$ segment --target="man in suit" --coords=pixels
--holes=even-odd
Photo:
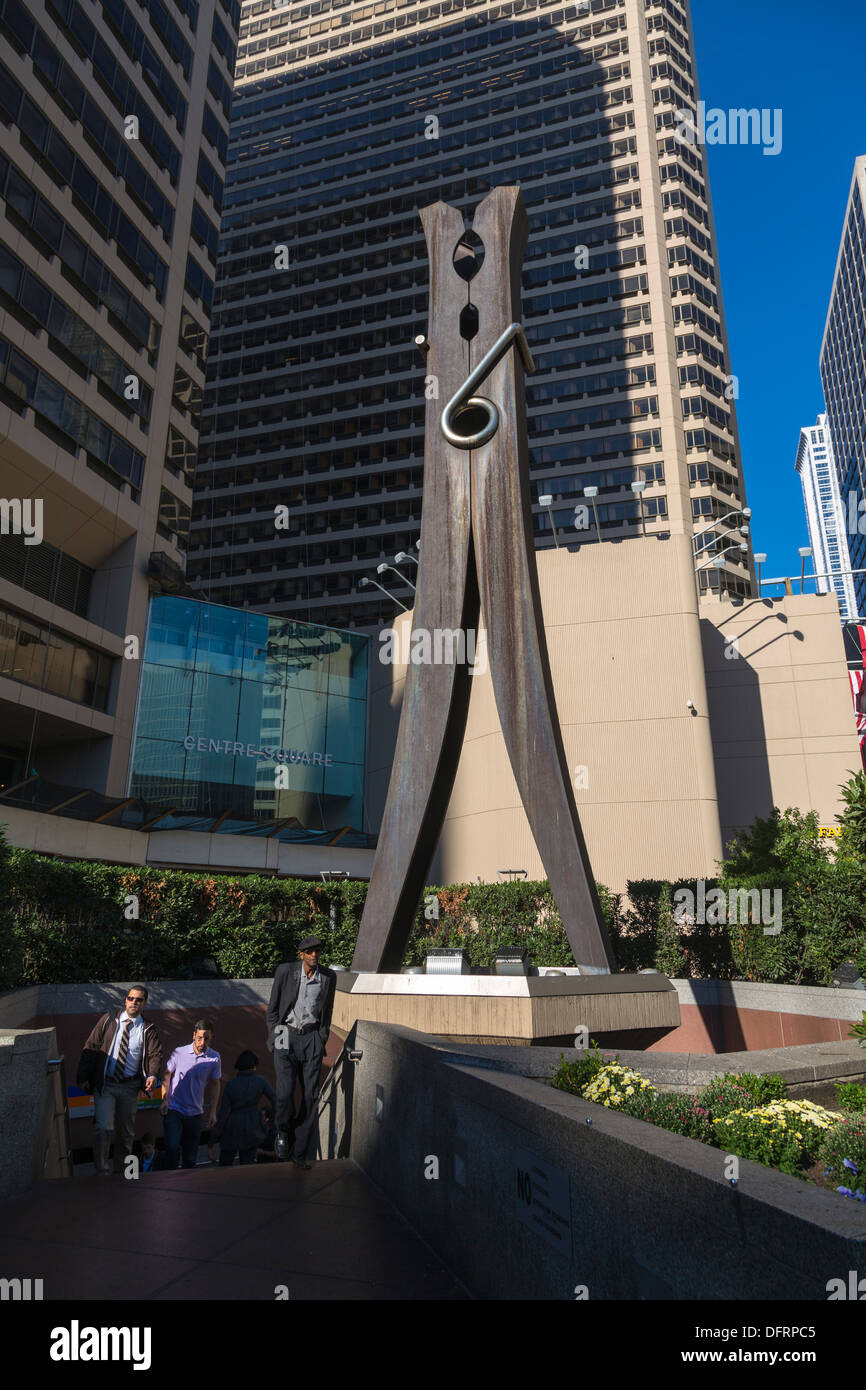
[[[274,1055],[276,1078],[276,1159],[289,1157],[289,1135],[294,1133],[291,1161],[304,1170],[311,1169],[307,1157],[316,1117],[316,1099],[323,1057],[329,1034],[335,994],[336,973],[318,963],[322,942],[312,935],[300,941],[298,961],[281,964],[276,971],[267,1012],[268,1048]],[[296,1077],[300,1072],[302,1085],[302,1101],[298,1114],[294,1114],[294,1093]]]
[[[109,1150],[113,1132],[115,1138],[114,1171],[122,1174],[125,1159],[132,1151],[139,1092],[142,1088],[149,1097],[160,1079],[163,1063],[161,1042],[156,1027],[144,1019],[142,1011],[148,997],[147,987],[139,984],[131,986],[126,995],[123,1008],[102,1015],[85,1042],[75,1083],[91,1093],[94,1099],[94,1163],[98,1175],[110,1175]]]

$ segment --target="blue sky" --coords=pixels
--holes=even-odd
[[[739,377],[738,415],[755,550],[768,553],[764,575],[799,574],[798,547],[809,543],[801,489],[794,467],[799,427],[812,423],[823,408],[819,355],[855,157],[866,153],[864,57],[866,50],[866,6],[862,0],[723,0],[691,0],[701,95],[708,107],[783,109],[782,152],[766,157],[758,146],[708,146],[710,179],[718,237],[721,279],[734,374]]]

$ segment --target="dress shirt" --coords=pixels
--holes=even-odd
[[[301,963],[300,984],[297,998],[293,1007],[289,1012],[286,1021],[291,1027],[302,1028],[318,1021],[320,1017],[322,981],[318,965],[310,977]]]
[[[120,1016],[117,1029],[109,1055],[107,1074],[111,1079],[117,1080],[134,1077],[140,1072],[145,1025],[141,1015],[132,1020],[125,1009]],[[126,1062],[123,1077],[115,1074],[119,1051],[127,1019],[131,1022],[128,1036],[129,1040]]]

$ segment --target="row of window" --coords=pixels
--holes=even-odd
[[[306,63],[311,72],[333,67],[341,60],[346,66],[369,62],[385,57],[392,60],[376,72],[374,80],[384,74],[423,65],[432,60],[441,63],[456,56],[469,55],[483,51],[486,58],[495,44],[524,40],[533,23],[524,21],[516,25],[501,25],[490,33],[469,33],[469,25],[416,29],[408,42],[424,47],[434,43],[436,49],[393,61],[395,41],[370,43],[377,35],[384,34],[386,26],[371,26],[312,43],[292,45],[292,60],[298,63]],[[539,36],[523,46],[533,54],[550,51],[571,43],[580,43],[626,29],[625,15],[562,32],[548,27],[542,18],[537,21]],[[239,64],[236,77],[247,79],[285,63],[285,54],[278,52],[269,57]],[[521,52],[506,55],[505,61],[521,61]],[[333,55],[326,64],[312,61],[325,54]],[[284,49],[288,36],[278,36],[277,46]],[[615,51],[627,51],[627,41],[622,39]],[[405,42],[397,41],[396,46],[403,52]]]
[[[15,680],[103,712],[107,710],[113,658],[65,637],[50,628],[3,608],[0,612],[0,676]]]
[[[173,423],[169,423],[166,449],[165,466],[173,475],[183,480],[188,487],[192,487],[198,460],[196,447],[177,429]]]
[[[300,240],[292,253],[292,265],[296,264],[309,250],[315,254],[317,267],[333,260],[335,274],[362,273],[411,261],[426,265],[426,258],[415,227],[403,229],[399,223],[394,225],[386,248],[381,245],[385,229],[368,226],[342,230],[341,235],[321,236],[323,221],[317,220],[315,239],[308,243]],[[640,189],[626,189],[604,197],[580,202],[571,207],[543,207],[530,213],[531,250],[527,260],[529,265],[538,255],[575,245],[575,229],[579,224],[641,207]],[[220,260],[218,281],[221,286],[238,284],[242,294],[246,294],[249,281],[257,273],[273,270],[276,239],[273,226],[259,231],[241,230],[229,234],[224,240],[224,253]],[[579,231],[580,243],[589,246],[620,236],[640,235],[643,231],[643,218],[634,218]],[[549,239],[542,234],[561,225],[571,229],[564,235]],[[366,253],[354,257],[349,254],[355,248]],[[398,240],[403,235],[410,237],[403,245]]]
[[[530,490],[533,502],[537,504],[539,496],[548,494],[560,499],[567,496],[581,494],[588,485],[598,487],[600,491],[620,491],[631,488],[631,483],[641,479],[649,483],[664,483],[664,463],[657,462],[641,466],[631,466],[602,470],[588,470],[579,474],[564,476],[559,473],[532,481]]]
[[[43,167],[60,186],[69,185],[86,206],[89,216],[94,217],[128,250],[118,234],[122,231],[135,246],[143,273],[156,280],[156,254],[85,164],[54,126],[27,96],[4,65],[0,62],[0,117],[6,125],[17,124],[21,133],[43,158]],[[150,186],[156,196],[155,211],[145,208],[150,221],[157,225],[168,223],[167,240],[171,237],[173,213],[168,202],[127,150],[121,150],[127,175],[136,178],[135,169],[143,176],[139,191],[146,195]],[[115,131],[109,132],[106,119],[89,97],[87,108],[94,117],[94,129],[103,134],[110,146],[108,135],[121,142]],[[129,193],[141,207],[145,201],[128,180]],[[103,143],[103,158],[114,174],[120,170],[112,162]]]
[[[223,183],[207,156],[200,149],[197,170],[197,183],[212,200],[217,211],[221,210],[223,201],[224,189]]]
[[[62,346],[84,374],[92,373],[111,395],[113,406],[129,416],[137,413],[142,430],[147,432],[153,391],[127,365],[110,345],[60,299],[0,241],[0,291],[15,308],[16,316],[24,321],[33,333],[43,329]],[[136,394],[131,400],[125,391],[131,376]]]
[[[339,108],[340,94],[354,87],[363,86],[365,90],[357,96],[359,101],[393,100],[400,97],[415,98],[419,79],[415,72],[388,83],[387,78],[422,65],[436,66],[436,84],[443,89],[459,91],[461,81],[471,78],[484,90],[478,79],[477,63],[471,60],[443,67],[439,51],[425,48],[417,55],[389,53],[387,62],[377,69],[374,82],[366,70],[339,71],[332,65],[317,63],[243,89],[242,97],[245,108],[248,102],[255,114],[288,104],[294,99],[303,106],[310,117],[329,114],[326,109],[316,110],[313,104],[318,97],[333,111]],[[609,60],[628,57],[628,40],[620,39],[582,49],[571,47],[551,58],[539,59],[541,45],[534,43],[506,54],[494,55],[498,61],[484,64],[484,83],[491,84],[496,80],[495,68],[502,65],[519,69],[521,85],[535,85],[547,77],[563,77],[564,73],[585,67],[593,67],[595,83],[603,80],[602,64]],[[367,48],[352,56],[358,61],[368,61],[375,51]],[[245,74],[239,66],[235,80]]]
[[[151,364],[155,362],[160,333],[159,326],[122,283],[59,215],[29,181],[4,156],[0,155],[0,194],[6,202],[7,211],[16,213],[35,242],[43,242],[51,255],[58,255],[64,273],[86,296],[104,305],[109,313],[113,326],[135,347],[149,351]]]
[[[207,275],[192,255],[188,253],[185,281],[186,288],[195,299],[200,300],[206,310],[210,312],[213,299],[213,282]]]
[[[171,17],[162,0],[147,0],[146,9],[150,23],[168,52],[181,68],[187,81],[190,77],[192,68],[192,50],[183,35],[179,27]]]
[[[176,537],[180,547],[185,549],[188,539],[190,519],[190,508],[173,495],[167,488],[161,488],[156,530],[163,539],[171,540]]]
[[[571,379],[558,376],[548,383],[528,383],[526,393],[527,403],[531,406],[550,400],[573,399],[583,395],[606,394],[636,386],[654,385],[656,381],[656,370],[654,364]]]
[[[224,166],[228,159],[228,136],[210,105],[208,101],[205,101],[203,111],[203,120],[202,131],[205,137],[216,150]]]
[[[516,133],[567,122],[632,100],[632,87],[600,90],[587,97],[554,103],[554,98],[561,93],[566,96],[585,87],[596,88],[599,78],[594,77],[581,83],[548,84],[541,101],[539,92],[530,90],[472,104],[461,103],[457,108],[453,107],[454,93],[449,93],[449,105],[441,113],[440,142],[444,131],[446,140],[454,123],[462,127],[462,139],[454,132],[460,146],[482,140],[495,140]],[[414,139],[421,133],[428,111],[426,106],[418,105],[413,113],[412,124],[401,128],[398,123],[406,118],[405,102],[376,110],[376,130],[370,128],[370,113],[360,110],[343,116],[340,120],[311,125],[301,111],[292,126],[292,149],[298,150],[312,144],[323,144],[324,148],[312,158],[329,158],[332,149],[335,155],[357,153],[360,132],[368,149]],[[254,157],[257,169],[266,144],[262,137],[273,130],[278,144],[283,140],[291,115],[285,114],[242,127],[238,120],[233,138],[233,159],[239,163]],[[502,129],[489,124],[500,113],[512,118]],[[334,138],[355,131],[349,140],[341,143]],[[440,108],[433,104],[429,112],[440,114]]]
[[[94,571],[43,540],[39,545],[27,545],[23,535],[0,533],[0,577],[24,589],[28,592],[86,618]]]
[[[736,460],[734,446],[728,441],[723,439],[708,429],[685,430],[686,450],[701,450],[710,452],[722,460],[728,462],[733,466]]]
[[[188,104],[134,18],[124,0],[99,0],[109,25],[120,40],[127,53],[140,65],[145,79],[168,114],[173,117],[179,130],[183,132],[186,122]]]
[[[194,200],[191,221],[191,232],[194,239],[198,244],[206,249],[212,261],[216,264],[219,237],[217,229],[197,201]]]
[[[144,456],[118,435],[88,408],[6,339],[0,336],[0,384],[4,389],[5,402],[22,415],[25,406],[31,406],[37,417],[48,424],[52,438],[71,451],[81,447],[112,476],[116,486],[118,478],[127,479],[137,491],[141,483],[144,467]]]
[[[174,0],[174,3],[179,11],[186,17],[190,25],[191,30],[195,33],[197,27],[198,17],[198,5],[197,0]]]
[[[109,47],[77,0],[48,0],[48,8],[67,32],[70,42],[83,56],[90,59],[95,75],[101,80],[113,103],[123,116],[134,114],[138,119],[140,141],[158,164],[169,172],[172,182],[176,184],[180,165],[180,152]],[[68,66],[38,27],[28,19],[35,37],[29,46],[35,69],[43,73],[49,90],[55,90],[74,114],[74,119],[80,119],[81,86],[72,79]],[[14,5],[23,10],[16,0],[3,0],[6,7]]]
[[[239,160],[255,154],[257,142],[247,151],[245,143],[273,132],[283,133],[291,124],[294,137],[303,142],[310,140],[327,140],[356,126],[367,133],[379,126],[384,127],[381,136],[386,139],[395,121],[404,119],[406,111],[405,99],[382,107],[376,92],[358,92],[352,108],[341,103],[338,117],[319,124],[310,125],[334,105],[328,101],[319,109],[289,89],[281,100],[268,99],[268,111],[283,107],[278,114],[256,118],[255,112],[244,114],[249,95],[245,92],[239,94],[233,134],[233,156]],[[543,120],[544,111],[554,99],[574,97],[576,93],[599,88],[602,82],[606,88],[630,78],[630,64],[621,63],[581,78],[566,77],[548,82],[541,88],[516,82],[500,95],[496,95],[487,82],[479,86],[477,77],[467,80],[457,88],[448,85],[449,103],[456,104],[461,120],[491,119],[497,115],[521,110],[521,127],[526,120]],[[563,103],[552,108],[560,114],[556,119],[569,119],[581,113],[588,102],[598,102],[600,107],[606,105],[608,92],[602,88],[593,96]],[[298,103],[301,107],[293,121],[290,109]],[[622,100],[631,100],[631,91],[628,87],[622,95]],[[254,108],[262,104],[255,98],[251,104]],[[615,99],[619,94],[614,90],[611,94]]]

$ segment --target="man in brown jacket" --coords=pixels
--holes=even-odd
[[[97,1175],[110,1175],[109,1150],[113,1131],[115,1136],[114,1171],[122,1174],[124,1158],[131,1153],[134,1136],[134,1123],[140,1088],[150,1095],[161,1078],[163,1060],[161,1044],[156,1026],[143,1020],[142,1009],[149,995],[144,985],[132,985],[127,993],[123,1007],[117,1014],[107,1013],[100,1018],[85,1043],[75,1082],[94,1096],[94,1159]]]

